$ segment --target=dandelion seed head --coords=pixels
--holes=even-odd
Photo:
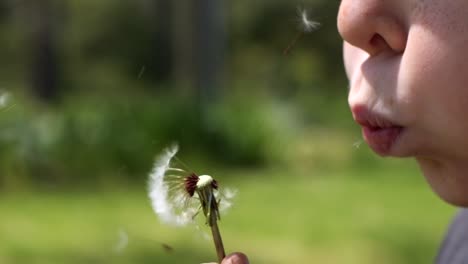
[[[309,19],[309,16],[307,10],[302,8],[298,8],[298,12],[297,10],[300,19],[301,25],[303,31],[308,33],[313,31],[317,29],[320,25],[320,23]]]
[[[162,222],[178,226],[182,226],[195,222],[195,217],[200,211],[200,201],[199,190],[207,188],[217,201],[221,201],[218,205],[219,208],[225,209],[231,207],[231,199],[234,193],[228,189],[226,193],[218,191],[218,183],[214,178],[208,175],[204,175],[198,176],[194,173],[187,172],[183,169],[177,168],[176,164],[171,164],[181,162],[175,156],[178,150],[177,145],[174,145],[169,148],[165,149],[162,154],[158,156],[149,177],[149,197],[151,201],[152,208]],[[174,159],[174,162],[170,161]]]
[[[214,180],[211,176],[207,175],[202,175],[198,177],[198,181],[196,185],[197,188],[200,189],[210,185],[214,182]]]

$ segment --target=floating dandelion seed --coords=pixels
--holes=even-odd
[[[165,252],[170,253],[174,251],[174,248],[168,244],[164,243],[161,243],[161,246]]]
[[[283,52],[284,55],[288,55],[291,49],[302,36],[304,33],[308,33],[312,32],[317,29],[320,25],[320,23],[315,21],[313,21],[309,18],[308,11],[303,8],[299,7],[297,8],[297,12],[300,28],[300,30],[288,45],[286,48]]]
[[[165,150],[163,154],[157,158],[153,169],[150,175],[149,186],[149,195],[155,212],[163,222],[180,226],[185,225],[193,221],[196,215],[202,212],[205,217],[207,226],[210,226],[219,261],[221,262],[225,255],[223,244],[217,223],[220,218],[220,209],[226,208],[231,205],[230,199],[235,195],[235,192],[229,191],[224,194],[218,191],[218,182],[209,175],[198,175],[180,168],[173,167],[172,162],[178,150],[177,145],[173,145]],[[221,199],[224,202],[220,203]]]
[[[6,112],[15,106],[14,102],[13,104],[12,101],[12,95],[8,92],[3,92],[3,94],[0,90],[0,112]]]
[[[357,140],[357,141],[353,143],[353,147],[357,149],[362,145],[363,141],[361,140]]]
[[[118,239],[116,244],[114,248],[114,250],[116,253],[120,253],[127,247],[128,243],[128,236],[127,232],[123,229],[119,229],[118,235]]]
[[[140,79],[144,73],[146,68],[145,66],[142,66],[138,74],[137,80],[138,79]]]
[[[300,24],[303,32],[309,33],[317,29],[320,25],[320,23],[315,21],[310,20],[307,9],[299,8],[297,10],[298,15],[300,18]]]
[[[0,109],[5,107],[9,104],[10,98],[11,97],[9,93],[5,92],[5,93],[0,94]]]

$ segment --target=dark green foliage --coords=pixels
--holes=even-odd
[[[145,181],[154,157],[165,147],[172,142],[179,142],[183,155],[189,156],[200,155],[211,160],[228,166],[251,165],[265,165],[280,155],[274,145],[281,142],[280,127],[274,126],[274,122],[282,122],[280,117],[271,116],[269,109],[256,102],[244,100],[220,104],[209,109],[203,114],[197,105],[188,100],[180,99],[168,95],[157,97],[142,97],[137,100],[128,101],[122,98],[110,98],[106,100],[86,99],[75,99],[69,103],[64,103],[60,109],[26,109],[26,103],[17,101],[15,106],[8,111],[0,114],[0,154],[2,165],[0,171],[2,185],[11,185],[11,179],[24,178],[23,185],[30,181],[47,185],[85,183],[101,184],[105,181],[113,181],[130,180]]]

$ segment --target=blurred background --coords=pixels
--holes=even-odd
[[[440,201],[430,190],[412,161],[377,158],[362,142],[359,128],[353,124],[346,102],[347,86],[341,61],[341,43],[335,24],[339,1],[315,0],[296,1],[154,0],[1,0],[0,6],[0,263],[199,263],[217,260],[205,227],[175,228],[161,224],[152,211],[147,194],[147,179],[156,155],[171,142],[179,142],[180,156],[196,173],[213,175],[223,185],[239,189],[234,205],[220,223],[226,251],[244,251],[254,263],[431,263],[454,209]],[[308,10],[309,18],[322,24],[315,32],[301,34],[301,18],[298,10]]]

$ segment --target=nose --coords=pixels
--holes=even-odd
[[[390,1],[378,0],[342,0],[339,11],[337,21],[338,30],[344,41],[366,52],[371,56],[375,55],[383,51],[387,50],[398,53],[403,52],[405,48],[407,39],[407,32],[404,19],[403,20],[404,11],[402,7],[407,2],[412,2],[405,0],[394,0]]]

